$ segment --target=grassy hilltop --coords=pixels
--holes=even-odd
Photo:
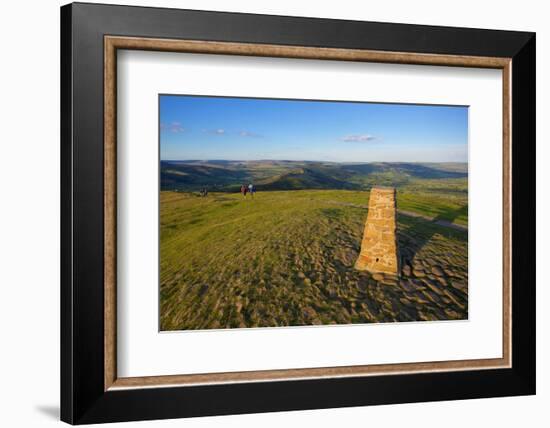
[[[281,161],[242,162],[228,161],[187,161],[183,162],[161,162],[161,232],[160,298],[162,330],[275,326],[452,319],[467,318],[467,174],[465,164],[347,164]],[[353,266],[358,255],[368,206],[369,187],[373,184],[390,184],[398,187],[398,238],[403,271],[400,279],[355,270]],[[259,190],[253,200],[236,192],[241,182],[253,182]],[[206,186],[210,192],[208,197],[198,197],[195,191]]]

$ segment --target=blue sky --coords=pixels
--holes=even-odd
[[[289,100],[160,95],[160,151],[162,160],[218,159],[231,160],[253,160],[266,159],[289,160],[313,160],[343,162],[370,162],[374,161],[409,162],[467,162],[468,122],[468,108],[460,106],[441,106]]]

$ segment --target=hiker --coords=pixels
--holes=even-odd
[[[251,195],[252,198],[254,195],[255,189],[252,183],[251,182],[248,186],[248,190]]]

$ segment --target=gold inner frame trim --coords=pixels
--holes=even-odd
[[[318,378],[356,377],[361,376],[505,368],[511,367],[511,208],[511,187],[512,183],[511,158],[511,58],[506,58],[377,51],[365,50],[241,43],[110,36],[104,36],[104,386],[104,390],[152,387],[187,386],[210,384],[292,380]],[[116,237],[116,191],[117,187],[116,152],[116,123],[117,49],[271,57],[404,64],[431,65],[501,69],[503,85],[503,313],[502,333],[503,337],[502,358],[352,366],[215,373],[118,378],[117,373],[116,338],[116,256],[117,252]]]

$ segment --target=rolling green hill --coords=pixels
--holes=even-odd
[[[208,161],[188,160],[190,161],[161,161],[161,190],[196,191],[204,187],[212,191],[230,192],[235,191],[244,183],[254,183],[258,190],[285,190],[332,189],[365,190],[374,185],[389,185],[401,188],[409,186],[421,187],[425,185],[425,190],[440,190],[445,191],[450,188],[455,192],[459,191],[466,192],[467,184],[467,164],[451,163],[360,163],[356,164],[348,163],[292,161],[219,161],[214,160]]]
[[[160,233],[160,315],[161,330],[288,326],[320,324],[465,319],[468,315],[468,176],[467,163],[347,163],[270,160],[256,161],[186,160],[161,162]],[[398,246],[403,268],[400,278],[358,271],[353,267],[359,253],[368,208],[369,190],[374,185],[388,185],[397,187],[398,229]],[[258,191],[253,197],[239,194],[240,185],[253,183]],[[198,191],[205,188],[210,192],[207,197],[200,197]]]

